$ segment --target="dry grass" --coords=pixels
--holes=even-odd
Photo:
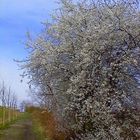
[[[31,107],[26,110],[31,113],[33,120],[40,125],[40,126],[43,130],[42,134],[43,132],[45,136],[46,137],[50,140],[65,140],[66,136],[66,134],[64,132],[58,131],[57,126],[57,122],[52,112],[50,112],[46,110],[45,111],[42,109],[35,107]]]

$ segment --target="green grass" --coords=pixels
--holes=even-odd
[[[23,115],[20,115],[20,117],[13,119],[12,118],[10,122],[9,123],[8,117],[9,113],[9,109],[7,108],[0,107],[0,128],[1,130],[4,129],[8,128],[11,124],[15,123],[15,121],[16,121]],[[3,126],[2,122],[3,110],[4,108],[5,114],[5,123]]]
[[[0,138],[3,134],[3,130],[6,130],[7,129],[13,124],[17,121],[22,118],[22,114],[20,119],[20,117],[16,118],[18,119],[13,120],[10,122],[5,123],[5,125],[0,124]],[[1,113],[0,111],[1,115],[3,114]]]
[[[0,119],[2,116],[2,107],[0,107]]]
[[[32,130],[37,140],[50,140],[45,138],[44,130],[39,123],[40,122],[36,122],[38,121],[31,118],[33,117],[28,113],[21,113],[19,117],[17,118],[19,119],[14,120],[9,123],[6,123],[3,127],[1,124],[0,129],[0,136],[3,135],[4,130],[8,129],[10,126],[18,121],[23,121],[23,122],[29,119],[29,120],[33,120],[32,121],[33,126],[32,124]]]
[[[33,128],[32,128],[37,140],[46,140],[45,137],[44,130],[40,124],[38,124],[40,123],[35,120],[33,120]]]
[[[17,120],[13,120],[13,121],[5,123],[5,125],[1,125],[0,128],[0,130],[6,129],[10,127],[10,125],[14,124],[16,121]]]

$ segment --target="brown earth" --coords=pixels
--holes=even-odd
[[[36,140],[34,134],[32,130],[32,122],[29,120],[25,120],[23,121],[19,121],[16,123],[12,125],[11,126],[11,127],[6,130],[3,131],[1,137],[0,135],[0,140]]]

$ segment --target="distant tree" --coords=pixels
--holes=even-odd
[[[10,121],[16,118],[14,117],[18,115],[16,115],[17,109],[17,99],[16,95],[12,93],[10,86],[8,90],[7,87],[6,87],[4,82],[3,82],[0,88],[0,97],[2,112],[2,124],[5,125],[5,123],[9,122],[7,121],[12,122]]]
[[[5,110],[6,104],[6,88],[4,82],[2,84],[1,94],[2,108],[2,123],[4,126],[6,119],[6,108]]]

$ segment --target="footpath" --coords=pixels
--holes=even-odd
[[[2,134],[0,136],[0,140],[36,140],[35,137],[35,136],[32,130],[32,121],[28,119],[24,120],[20,120],[15,123],[16,124],[11,125],[8,129],[4,130],[1,131]]]

